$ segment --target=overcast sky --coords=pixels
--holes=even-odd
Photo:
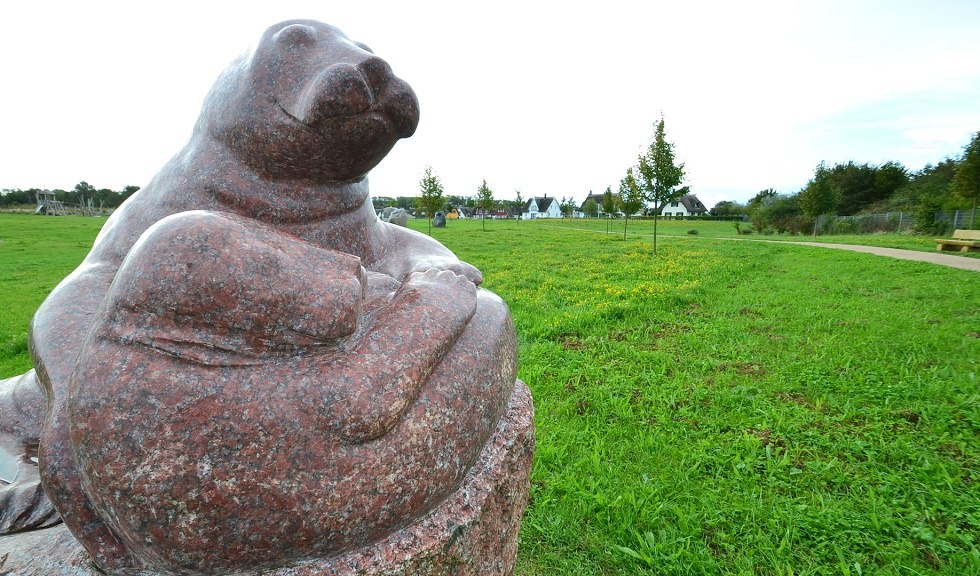
[[[662,113],[678,159],[687,165],[687,183],[708,207],[721,200],[746,200],[765,187],[793,193],[806,183],[817,163],[900,161],[912,170],[960,153],[973,132],[980,130],[980,3],[976,0],[799,1],[567,2],[293,1],[253,2],[49,2],[2,2],[0,15],[0,188],[71,188],[82,179],[101,189],[144,184],[186,143],[204,97],[219,71],[256,41],[266,27],[287,18],[309,18],[331,23],[368,45],[414,87],[423,110],[417,135],[400,143],[370,175],[373,196],[416,195],[425,165],[431,165],[449,194],[473,195],[484,178],[498,197],[570,196],[581,202],[586,194],[614,187],[652,139],[654,124]]]

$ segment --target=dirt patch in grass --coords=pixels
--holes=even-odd
[[[801,393],[789,392],[776,392],[774,395],[778,400],[810,408],[814,405]]]
[[[631,332],[627,330],[623,329],[615,329],[608,332],[608,339],[612,341],[622,342],[627,340]]]
[[[587,343],[577,336],[562,336],[559,340],[559,345],[566,350],[579,351],[587,349],[588,347]]]
[[[918,424],[921,418],[920,414],[914,411],[910,410],[903,410],[898,413],[898,416],[911,424]]]
[[[778,437],[774,437],[772,431],[768,429],[759,430],[750,428],[745,431],[746,433],[759,439],[763,447],[770,446],[774,446],[781,449],[785,448],[786,444],[784,439]]]
[[[737,362],[733,363],[723,363],[718,366],[718,370],[734,370],[737,374],[745,376],[761,377],[769,374],[765,367],[757,363],[743,362]]]

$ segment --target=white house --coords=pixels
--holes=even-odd
[[[661,214],[666,217],[700,216],[706,214],[707,210],[701,201],[693,194],[688,194],[680,197],[678,200],[669,203],[661,208]]]
[[[546,218],[561,218],[561,212],[558,200],[555,198],[550,198],[546,195],[543,197],[535,197],[528,200],[524,207],[523,212],[525,219]]]

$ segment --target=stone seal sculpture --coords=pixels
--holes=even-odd
[[[8,454],[18,439],[40,436],[40,482],[70,533],[58,532],[58,549],[38,561],[38,539],[0,537],[0,556],[26,565],[25,573],[70,573],[90,560],[107,574],[507,574],[512,569],[533,448],[530,395],[516,376],[516,340],[508,309],[498,297],[478,287],[482,274],[434,240],[377,218],[369,197],[366,173],[418,125],[418,102],[412,90],[384,61],[334,27],[313,21],[288,21],[269,28],[254,49],[233,63],[209,93],[189,144],[109,219],[84,262],[52,292],[32,320],[31,351],[37,372],[3,382],[0,399],[0,428]],[[30,522],[11,523],[11,531],[49,525],[53,515],[35,501]],[[10,487],[29,492],[30,473]],[[34,415],[47,409],[42,432]]]
[[[410,216],[406,210],[399,208],[391,207],[387,207],[381,212],[380,216],[383,221],[405,227],[408,223]]]

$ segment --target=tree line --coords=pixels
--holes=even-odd
[[[761,233],[818,233],[818,223],[834,221],[820,216],[844,216],[888,212],[909,212],[915,220],[916,231],[927,234],[942,234],[948,232],[949,223],[936,215],[955,210],[971,210],[970,228],[976,227],[976,207],[980,191],[980,132],[976,132],[959,158],[947,158],[934,165],[930,164],[915,172],[910,171],[900,163],[892,161],[877,165],[850,161],[829,166],[824,162],[818,164],[812,177],[802,189],[794,193],[781,193],[771,188],[762,190],[744,204],[731,201],[718,202],[709,212],[716,216],[747,215],[753,229]]]
[[[36,204],[39,194],[43,192],[54,193],[55,199],[65,205],[74,206],[86,206],[90,205],[96,208],[102,208],[109,209],[117,207],[130,196],[141,188],[139,186],[129,185],[118,191],[105,188],[99,189],[85,181],[80,181],[73,189],[68,191],[60,189],[50,190],[45,190],[37,188],[24,189],[0,189],[0,207],[6,208],[32,206]]]

